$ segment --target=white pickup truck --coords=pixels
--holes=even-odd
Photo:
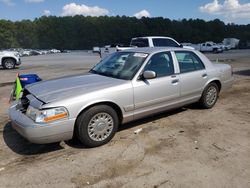
[[[106,46],[103,48],[101,48],[101,57],[103,58],[110,54],[114,52],[119,51],[140,47],[177,47],[189,49],[195,49],[192,47],[188,46],[184,46],[172,38],[168,37],[160,36],[145,36],[147,37],[142,37],[132,38],[130,44],[130,46],[121,46],[117,45],[112,47],[113,46]]]
[[[17,66],[21,64],[21,60],[18,53],[17,52],[7,51],[0,51],[0,66],[1,66],[5,69],[13,69]]]
[[[216,43],[210,41],[208,42],[207,42],[199,44],[192,46],[197,50],[203,52],[212,52],[216,53],[223,52],[223,47],[221,45],[217,45]]]

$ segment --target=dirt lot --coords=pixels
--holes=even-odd
[[[235,82],[232,89],[221,94],[216,106],[210,110],[202,110],[196,107],[192,106],[161,114],[122,126],[112,141],[104,146],[88,150],[80,145],[75,145],[70,142],[64,142],[47,145],[39,145],[31,144],[20,136],[12,129],[7,116],[9,93],[11,89],[11,85],[16,73],[37,73],[44,79],[84,72],[98,61],[98,57],[91,54],[78,53],[40,56],[23,58],[23,65],[18,69],[8,71],[0,69],[0,183],[0,187],[121,187],[209,187],[237,187],[246,188],[250,187],[250,57],[250,51],[233,51],[220,54],[206,54],[210,59],[232,64],[235,74]],[[138,135],[133,132],[139,128],[143,129]]]

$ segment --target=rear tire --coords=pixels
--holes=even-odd
[[[218,87],[216,83],[213,82],[211,83],[207,86],[203,92],[202,96],[200,100],[200,104],[204,109],[208,109],[212,108],[215,104],[218,98],[219,91]]]
[[[3,68],[6,69],[14,69],[16,65],[15,60],[11,59],[12,58],[7,58],[6,60],[5,58],[2,64]]]
[[[97,105],[99,106],[94,106],[85,111],[77,118],[76,125],[76,135],[81,142],[83,144],[88,147],[95,147],[103,145],[110,141],[114,136],[117,131],[118,127],[119,121],[117,114],[113,108],[109,106],[105,105]]]

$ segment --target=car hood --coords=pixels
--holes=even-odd
[[[18,56],[18,52],[8,51],[0,51],[0,55],[3,56],[13,56],[17,57]]]
[[[108,88],[117,86],[127,82],[126,80],[122,80],[95,74],[90,74],[89,72],[89,74],[74,76],[60,78],[46,81],[38,82],[34,84],[28,85],[26,87],[27,90],[33,95],[40,100],[46,103],[61,100],[72,97],[74,97],[86,94]]]

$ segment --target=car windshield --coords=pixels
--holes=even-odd
[[[94,74],[98,74],[119,79],[127,80],[131,80],[137,72],[147,57],[149,55],[145,53],[127,52],[117,52],[107,57],[90,70],[90,72]]]

